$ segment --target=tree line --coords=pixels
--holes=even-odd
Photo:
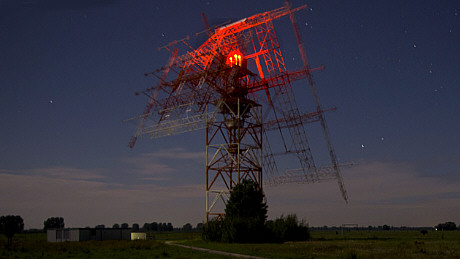
[[[112,228],[116,229],[123,228],[131,228],[134,231],[143,231],[147,232],[160,231],[173,231],[174,229],[172,223],[153,222],[151,223],[144,223],[142,227],[137,223],[133,223],[130,227],[128,223],[124,223],[120,224],[116,223],[112,225]],[[101,224],[97,225],[93,228],[99,229],[103,228],[107,228],[105,225]],[[85,228],[89,228],[91,227],[87,227]]]
[[[202,229],[202,235],[204,240],[221,242],[240,243],[276,242],[297,241],[307,240],[310,238],[309,227],[304,221],[299,221],[295,214],[280,217],[274,220],[267,220],[267,206],[263,192],[256,183],[250,180],[244,180],[232,189],[230,196],[225,209],[225,217],[217,218],[213,219],[206,225],[202,223],[198,223],[195,229]],[[8,241],[8,245],[11,245],[13,236],[24,231],[24,222],[21,216],[15,215],[0,216],[0,233],[6,236]],[[153,232],[162,231],[174,231],[172,223],[153,222],[143,224],[142,228],[136,223],[132,224],[132,230],[137,231]],[[64,218],[60,217],[51,217],[44,221],[44,230],[55,228],[65,228]],[[460,229],[454,222],[449,221],[435,226],[435,230],[447,231]],[[180,230],[188,232],[194,230],[190,223],[186,223]],[[127,223],[117,224],[112,224],[112,228],[130,228]],[[380,230],[389,230],[394,228],[386,225],[376,227]],[[94,228],[105,228],[105,225],[98,225]],[[374,229],[375,227],[368,226],[368,229]],[[322,229],[329,229],[325,225]]]
[[[174,229],[172,223],[161,223],[154,222],[150,223],[144,223],[142,230],[145,231],[149,232],[152,231],[173,231]]]
[[[450,222],[449,220],[449,222],[441,223],[436,226],[436,230],[441,231],[448,231],[460,229],[460,225],[458,228],[454,222]]]

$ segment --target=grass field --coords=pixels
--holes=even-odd
[[[155,240],[135,241],[93,241],[81,242],[47,243],[45,234],[41,233],[33,234],[20,234],[15,236],[11,248],[6,248],[6,239],[2,236],[0,240],[0,258],[223,258],[221,256],[193,250],[165,245],[164,241],[174,241],[181,244],[268,258],[460,258],[460,231],[430,231],[425,236],[418,231],[363,231],[353,230],[344,232],[343,237],[341,232],[329,231],[311,231],[312,240],[304,242],[290,242],[282,244],[226,244],[201,241],[199,233],[154,233]]]
[[[209,243],[199,240],[188,240],[181,243],[192,246],[204,247],[222,251],[235,252],[269,258],[460,258],[460,231],[442,232],[430,232],[424,236],[418,231],[346,231],[342,237],[341,232],[329,231],[312,231],[312,240],[305,242],[290,242],[282,244],[229,244]]]
[[[188,249],[184,249],[166,245],[161,240],[115,241],[97,241],[75,242],[52,243],[46,242],[46,234],[42,233],[34,234],[17,234],[13,239],[13,244],[11,248],[6,247],[7,241],[3,235],[0,239],[0,258],[96,258],[189,258],[222,258],[218,256]],[[169,239],[168,235],[180,240],[187,236],[190,238],[190,234],[174,233],[176,234],[161,234],[163,239]]]

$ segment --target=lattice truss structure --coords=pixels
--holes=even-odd
[[[293,13],[306,8],[306,4],[292,10],[288,2],[283,7],[256,15],[212,29],[208,28],[208,39],[196,49],[191,46],[189,37],[170,43],[162,48],[172,53],[166,65],[151,74],[158,78],[158,84],[143,91],[148,98],[148,103],[143,114],[127,120],[137,124],[137,130],[130,143],[131,149],[139,136],[158,138],[206,128],[206,217],[223,216],[223,207],[232,188],[243,179],[252,179],[262,188],[263,174],[267,183],[275,184],[284,183],[311,183],[336,179],[343,197],[347,202],[347,194],[343,184],[339,166],[332,146],[323,113],[336,108],[323,109],[317,96],[311,72],[322,68],[309,68],[301,39],[298,32]],[[274,27],[273,22],[284,16],[290,17],[304,66],[294,70],[287,70]],[[319,123],[324,136],[331,163],[320,167],[316,166],[306,133],[306,125],[310,123]],[[299,80],[306,80],[312,93],[315,111],[303,112],[298,107],[291,83]],[[290,165],[290,169],[278,170],[278,162],[285,156],[294,156],[298,165]],[[274,132],[282,144],[274,147],[279,149],[275,153],[270,145],[274,135],[268,132]]]

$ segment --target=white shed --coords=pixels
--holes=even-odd
[[[145,232],[131,232],[131,240],[146,240],[146,236],[147,237]]]
[[[102,241],[103,240],[131,240],[131,233],[132,229],[127,228],[119,229],[109,229],[105,228],[101,229],[79,228],[68,228],[64,229],[47,229],[47,240],[50,242],[83,241],[94,240]]]
[[[47,232],[47,240],[50,242],[56,242],[75,241],[79,241],[88,240],[89,234],[89,230],[85,231],[84,230],[86,229],[74,229],[68,228],[66,229],[48,229]]]

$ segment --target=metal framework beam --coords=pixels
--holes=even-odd
[[[243,97],[237,98],[221,99],[215,109],[219,111],[219,118],[216,120],[208,120],[206,130],[206,217],[207,221],[213,216],[224,216],[223,206],[215,207],[220,199],[223,203],[220,205],[225,205],[231,191],[235,185],[246,179],[252,179],[262,190],[262,166],[263,162],[262,149],[262,107],[256,103]]]

